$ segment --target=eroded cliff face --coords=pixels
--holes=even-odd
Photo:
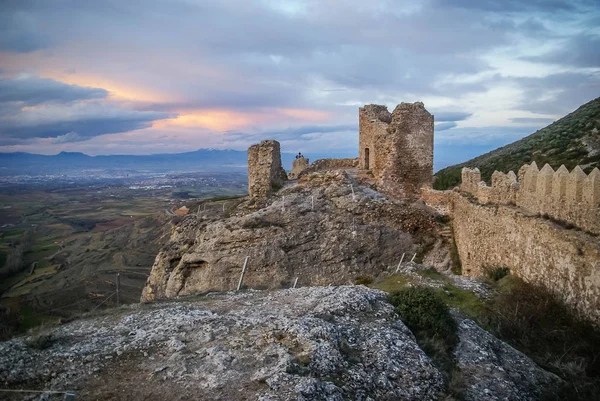
[[[249,257],[243,286],[256,289],[290,288],[297,277],[299,286],[353,283],[358,276],[376,276],[392,267],[395,268],[404,252],[411,256],[433,243],[438,226],[433,212],[421,202],[390,200],[365,185],[359,183],[346,172],[339,170],[312,173],[301,178],[298,183],[282,189],[259,209],[251,200],[243,200],[226,219],[207,216],[187,216],[174,230],[170,242],[157,256],[141,300],[145,301],[203,292],[231,290],[236,288],[245,258]]]

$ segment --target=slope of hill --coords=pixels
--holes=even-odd
[[[579,164],[587,174],[595,167],[600,167],[600,97],[581,106],[573,112],[548,126],[520,140],[463,163],[445,168],[435,174],[435,189],[449,189],[460,183],[461,168],[466,167],[478,167],[481,171],[483,180],[489,182],[492,173],[496,170],[503,172],[513,171],[516,173],[523,164],[535,161],[540,168],[547,163],[556,169],[563,164],[570,170]]]

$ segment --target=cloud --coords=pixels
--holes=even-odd
[[[75,131],[80,137],[87,138],[106,134],[124,132],[150,127],[153,121],[173,117],[168,113],[120,109],[114,104],[94,102],[92,103],[78,103],[70,105],[47,105],[42,107],[29,109],[22,111],[16,115],[4,116],[0,122],[0,136],[7,138],[56,138]]]
[[[510,80],[518,85],[522,91],[522,96],[515,108],[522,110],[542,114],[551,114],[564,115],[574,110],[581,105],[594,99],[600,94],[600,69],[596,72],[589,73],[579,72],[568,72],[553,74],[542,77],[532,77],[514,78]]]
[[[596,35],[585,33],[569,38],[557,47],[541,55],[537,56],[524,57],[523,59],[530,61],[580,67],[593,67],[600,68],[600,41],[600,35]]]
[[[510,121],[515,123],[524,124],[549,124],[555,121],[554,119],[548,118],[539,118],[526,117],[522,118],[510,118]]]
[[[456,128],[444,131],[443,133],[435,136],[436,143],[440,145],[473,145],[492,144],[497,147],[507,144],[533,133],[540,128],[537,126],[522,126],[518,127],[510,126],[491,126],[487,127],[474,127]]]
[[[16,79],[0,79],[0,103],[11,102],[20,102],[24,105],[29,106],[37,105],[43,103],[66,103],[77,100],[101,99],[108,96],[108,91],[98,88],[83,87],[75,85],[70,85],[51,79],[47,79],[35,77],[27,77]]]
[[[66,134],[57,136],[57,137],[52,139],[50,143],[56,144],[60,144],[74,142],[78,142],[87,140],[88,138],[80,136],[80,135],[75,132],[69,132]]]
[[[447,130],[453,128],[457,126],[457,123],[455,122],[442,122],[444,123],[435,124],[434,128],[436,132],[437,131],[442,131]]]
[[[247,142],[258,141],[265,139],[274,139],[280,141],[292,140],[297,141],[311,141],[321,134],[327,134],[343,132],[354,132],[358,135],[358,124],[352,124],[350,125],[344,125],[322,126],[313,125],[269,131],[263,131],[256,133],[228,132],[224,136],[225,143],[235,143],[241,141]]]
[[[448,112],[441,111],[439,112],[433,112],[436,122],[441,122],[462,121],[466,120],[473,115],[472,113],[460,112]]]
[[[108,93],[105,89],[69,85],[55,80],[36,77],[25,77],[17,79],[0,79],[0,136],[5,144],[16,144],[35,138],[54,138],[52,143],[56,144],[83,141],[92,137],[107,134],[125,132],[150,127],[154,121],[173,117],[177,114],[162,112],[133,110],[122,107],[117,103],[106,100]]]
[[[4,77],[27,73],[54,79],[2,80],[0,90],[0,138],[54,138],[55,145],[73,148],[95,145],[107,152],[118,150],[115,141],[130,128],[140,134],[128,138],[150,152],[169,146],[211,146],[243,148],[247,142],[273,136],[294,146],[342,146],[356,131],[356,108],[367,103],[394,105],[403,101],[423,101],[436,117],[436,129],[444,134],[455,133],[459,120],[483,126],[484,139],[486,125],[529,124],[509,117],[528,115],[527,111],[552,116],[563,114],[598,95],[598,72],[595,29],[600,16],[594,0],[533,0],[528,2],[481,0],[374,1],[346,0],[335,1],[299,0],[283,6],[278,2],[159,0],[137,0],[102,2],[95,0],[66,0],[59,3],[24,0],[4,0],[0,17],[0,68]],[[277,111],[282,108],[321,111],[329,116],[321,120],[286,115]],[[109,138],[77,142],[72,140],[95,137],[115,133]],[[179,121],[152,124],[179,113]],[[236,125],[215,124],[236,117]],[[153,144],[143,138],[156,134]],[[237,130],[223,135],[221,130],[233,128]],[[205,125],[210,116],[213,126]]]

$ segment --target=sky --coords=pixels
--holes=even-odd
[[[463,161],[532,133],[600,95],[600,5],[597,0],[406,0],[252,0],[2,0],[0,7],[0,152],[21,151],[44,154],[75,151],[93,155],[171,153],[207,148],[243,150],[264,138],[281,141],[282,151],[352,156],[358,153],[358,108],[367,103],[386,104],[391,112],[397,103],[422,101],[435,118],[435,158],[437,167]]]

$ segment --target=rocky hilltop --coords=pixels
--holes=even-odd
[[[123,307],[103,316],[79,320],[44,332],[44,347],[40,346],[39,337],[21,337],[0,344],[0,380],[5,388],[39,388],[74,391],[78,399],[121,399],[134,400],[160,399],[185,400],[199,399],[222,400],[443,400],[446,392],[443,376],[417,344],[412,333],[398,318],[383,292],[360,286],[337,287],[312,287],[274,291],[254,291],[190,298],[179,301]],[[459,341],[455,351],[458,365],[465,373],[465,400],[526,400],[537,398],[544,389],[553,387],[557,377],[542,370],[522,354],[488,334],[471,321],[457,316]],[[34,399],[15,393],[4,399]],[[62,399],[62,394],[49,395],[45,399]]]
[[[224,219],[209,215],[188,216],[173,229],[170,241],[157,257],[141,299],[146,301],[208,291],[228,291],[236,288],[245,259],[249,257],[243,285],[255,289],[270,289],[291,287],[298,277],[298,285],[326,285],[352,284],[360,276],[376,277],[399,263],[405,253],[409,259],[416,253],[420,261],[435,243],[437,232],[444,228],[435,220],[436,213],[421,201],[410,199],[393,200],[383,196],[357,177],[355,170],[334,170],[309,173],[297,182],[293,182],[264,201],[247,198],[229,210],[230,217]],[[440,242],[430,264],[449,264],[449,258]]]

